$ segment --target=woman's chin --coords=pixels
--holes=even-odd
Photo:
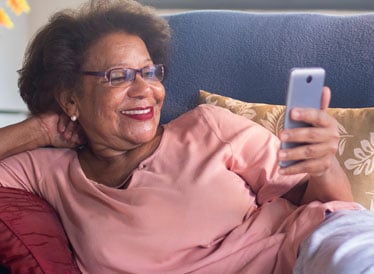
[[[150,127],[148,128],[143,128],[143,130],[140,130],[133,134],[133,142],[135,142],[137,144],[143,144],[151,141],[155,138],[157,131],[157,127]]]

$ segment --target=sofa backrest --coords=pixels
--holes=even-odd
[[[162,123],[167,122],[196,105],[199,88],[208,91],[250,102],[277,104],[284,104],[289,70],[293,67],[318,66],[326,68],[326,83],[333,91],[331,107],[374,107],[374,14],[346,15],[333,15],[298,13],[257,13],[234,11],[205,10],[181,13],[166,16],[173,31],[171,51],[167,77],[164,82],[167,94],[162,115]]]

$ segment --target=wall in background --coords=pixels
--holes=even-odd
[[[28,42],[36,31],[48,21],[49,15],[63,8],[68,8],[75,7],[81,4],[84,0],[66,0],[62,1],[56,0],[28,0],[31,10],[28,14],[23,14],[19,16],[9,13],[15,26],[11,30],[0,26],[0,81],[1,85],[0,92],[0,127],[14,123],[23,120],[27,115],[27,108],[19,95],[17,84],[18,76],[17,70],[21,68],[25,50]]]
[[[28,15],[28,36],[30,37],[43,25],[48,22],[49,17],[56,12],[62,9],[67,8],[75,8],[87,1],[81,0],[47,0],[49,1],[43,0],[27,0],[31,8],[31,12]]]
[[[11,18],[14,23],[13,29],[7,29],[3,27],[0,27],[0,58],[1,62],[0,69],[0,81],[1,85],[0,94],[0,109],[5,110],[15,110],[24,108],[22,100],[19,97],[17,83],[18,76],[17,71],[21,66],[22,58],[27,40],[27,16],[25,15],[17,16]]]
[[[13,14],[9,13],[14,24],[13,29],[7,29],[3,27],[0,27],[0,81],[1,85],[0,92],[0,127],[22,120],[25,118],[26,107],[19,95],[17,84],[18,75],[17,70],[21,67],[22,59],[28,38],[27,19],[27,15],[16,16],[12,16]]]

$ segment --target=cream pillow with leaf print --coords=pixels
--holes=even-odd
[[[374,210],[374,108],[329,108],[328,111],[339,123],[339,131],[340,137],[337,157],[340,163],[350,180],[355,201],[369,209]],[[244,116],[258,123],[273,133],[278,136],[283,127],[285,109],[285,105],[275,105],[245,102],[228,97],[201,90],[199,93],[199,104],[207,103],[223,107],[228,109],[234,113]]]

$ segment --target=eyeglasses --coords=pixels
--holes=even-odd
[[[80,72],[84,75],[87,75],[99,77],[104,77],[111,87],[116,87],[123,86],[129,84],[135,80],[137,73],[139,73],[144,80],[149,81],[156,81],[160,82],[164,79],[165,73],[165,69],[163,64],[155,64],[157,65],[152,65],[144,67],[140,69],[124,68],[111,68],[103,72],[97,71],[84,71]]]

